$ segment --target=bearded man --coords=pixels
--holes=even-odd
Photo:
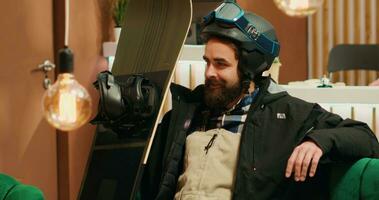
[[[287,92],[268,77],[263,77],[262,72],[269,69],[274,59],[279,53],[279,43],[272,25],[263,18],[252,13],[246,13],[234,2],[225,2],[206,17],[201,35],[206,43],[203,59],[207,62],[205,73],[206,82],[192,91],[179,85],[172,85],[173,108],[163,119],[154,140],[142,182],[141,191],[142,199],[218,200],[309,199],[328,199],[327,176],[324,166],[330,162],[353,161],[363,157],[378,157],[379,145],[374,135],[367,125],[361,122],[342,118],[323,109],[317,104],[309,103],[291,96]]]

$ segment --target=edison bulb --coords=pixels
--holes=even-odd
[[[322,5],[323,4],[323,0],[274,0],[274,1],[278,8],[288,15],[291,16],[297,16],[301,17],[311,15],[315,13]]]
[[[78,128],[86,123],[90,118],[92,109],[92,105],[90,96],[85,88],[76,81],[71,73],[63,73],[58,75],[56,82],[45,91],[42,102],[43,106],[43,112],[45,117],[50,124],[56,128],[65,131],[70,131]]]

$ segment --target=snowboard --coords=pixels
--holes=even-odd
[[[118,44],[112,71],[114,78],[121,82],[126,80],[133,75],[141,75],[147,78],[156,85],[160,95],[157,110],[151,120],[144,121],[143,127],[133,134],[138,136],[128,137],[128,132],[124,138],[119,134],[98,124],[78,198],[82,200],[118,200],[137,199],[139,185],[159,121],[159,117],[163,114],[163,105],[168,94],[170,84],[172,81],[177,61],[190,27],[192,16],[192,0],[130,0],[125,12],[125,19]]]

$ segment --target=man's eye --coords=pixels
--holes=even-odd
[[[223,62],[217,62],[217,65],[222,66],[227,66],[227,64]]]

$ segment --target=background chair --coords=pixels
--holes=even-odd
[[[0,200],[44,200],[44,197],[42,191],[37,188],[33,186],[23,184],[19,182],[13,178],[9,176],[4,174],[0,174]]]
[[[341,44],[333,47],[329,53],[329,57],[327,69],[329,73],[340,71],[351,70],[372,70],[379,71],[379,45],[359,44]]]
[[[333,72],[345,70],[356,70],[360,69],[367,70],[375,70],[379,71],[379,45],[374,45],[352,44],[340,44],[342,45],[337,45],[330,51],[328,63],[328,72]]]

